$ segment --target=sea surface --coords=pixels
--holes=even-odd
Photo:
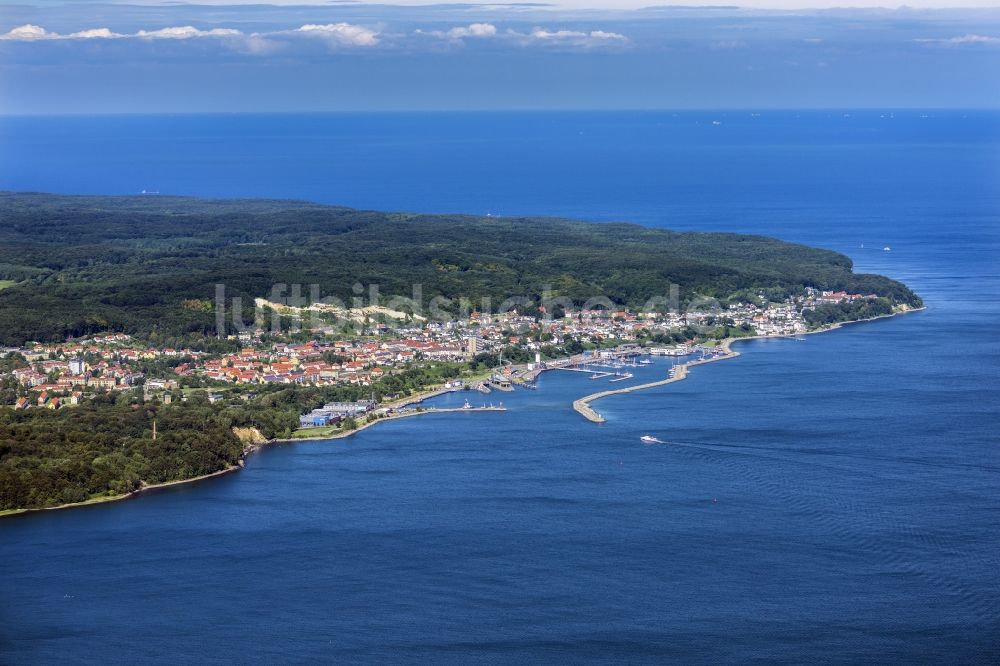
[[[610,386],[583,373],[549,372],[536,390],[471,398],[506,403],[508,412],[428,415],[379,425],[348,439],[273,446],[251,457],[239,473],[118,503],[0,519],[0,663],[514,663],[999,663],[1000,647],[1000,113],[870,111],[762,112],[161,116],[0,119],[0,189],[85,193],[138,193],[297,198],[379,209],[563,216],[684,229],[761,233],[845,252],[861,269],[900,278],[925,298],[927,311],[804,338],[739,343],[740,358],[694,368],[687,381],[595,403],[609,421],[595,426],[571,410],[572,399]],[[637,382],[665,376],[667,360],[635,371]],[[667,443],[645,446],[638,438],[648,432]],[[464,395],[435,399],[436,404],[460,404]]]

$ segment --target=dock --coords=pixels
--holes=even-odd
[[[424,414],[443,413],[466,412],[500,412],[507,411],[507,407],[500,405],[496,406],[492,405],[486,406],[472,407],[438,408],[439,407],[414,408],[401,412],[394,412],[392,416],[400,416],[410,414]]]
[[[589,395],[574,401],[573,408],[588,420],[595,423],[602,423],[607,420],[591,406],[593,402],[612,395],[624,394],[648,389],[666,385],[683,380],[688,376],[689,368],[697,365],[701,365],[717,361],[730,359],[739,356],[739,352],[732,351],[729,346],[732,341],[727,338],[720,346],[721,353],[717,353],[707,357],[672,366],[669,375],[666,379],[648,383],[603,391]]]
[[[556,370],[585,373],[590,374],[592,379],[600,379],[608,377],[614,377],[615,373],[606,371],[594,370],[578,367],[561,366],[559,367],[550,367],[549,370]]]

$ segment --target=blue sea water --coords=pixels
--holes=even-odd
[[[761,233],[843,251],[862,269],[900,278],[925,298],[927,311],[795,340],[742,342],[738,359],[695,368],[687,381],[596,403],[609,422],[592,425],[571,410],[572,399],[606,386],[582,373],[547,373],[536,391],[490,396],[510,407],[506,413],[433,415],[380,425],[345,440],[274,446],[250,458],[243,472],[118,503],[0,520],[0,663],[298,663],[315,660],[366,663],[871,663],[996,663],[1000,658],[1000,345],[1000,114],[981,112],[735,112],[0,118],[0,189],[129,194],[145,189],[175,194],[301,198],[377,209],[569,216],[676,228]],[[636,382],[665,375],[662,362],[637,372]],[[647,432],[668,443],[649,447],[638,440]]]

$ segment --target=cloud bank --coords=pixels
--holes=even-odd
[[[177,41],[207,39],[217,39],[230,42],[255,42],[259,45],[261,40],[278,37],[287,38],[298,36],[319,38],[336,45],[364,47],[378,45],[378,31],[363,26],[344,23],[322,25],[306,24],[296,29],[248,33],[232,28],[222,28],[200,29],[190,25],[167,27],[149,30],[143,29],[127,34],[115,32],[108,28],[93,28],[65,34],[54,32],[33,24],[25,24],[0,35],[1,41],[30,42],[65,40],[134,39],[149,41],[156,40],[170,40]]]
[[[141,30],[134,34],[135,37],[147,39],[188,39],[204,37],[234,37],[244,35],[241,31],[233,29],[219,29],[201,30],[191,26],[183,26],[179,27],[169,27],[151,31]],[[94,32],[108,29],[100,29],[97,31],[89,31]]]
[[[638,11],[561,10],[533,3],[510,6],[422,2],[419,8],[380,3],[279,1],[231,6],[173,2],[76,3],[63,0],[28,0],[4,3],[0,16],[0,114],[209,111],[306,111],[579,108],[782,108],[907,107],[1000,108],[1000,11],[832,10],[816,12],[751,12],[744,9],[659,7]]]
[[[549,31],[541,28],[537,28],[528,35],[529,39],[545,41],[569,41],[592,40],[596,41],[621,40],[626,40],[625,36],[618,33],[595,30],[588,33],[584,32],[568,30]]]
[[[343,22],[323,24],[307,23],[295,28],[249,33],[233,28],[219,28],[202,29],[192,25],[172,26],[154,29],[141,29],[131,33],[118,33],[106,27],[92,28],[65,34],[54,32],[33,24],[21,25],[0,36],[0,41],[19,42],[33,42],[63,40],[135,39],[147,41],[166,40],[177,42],[214,39],[234,49],[250,53],[268,53],[296,40],[313,40],[335,49],[370,48],[380,46],[403,48],[411,45],[405,33],[384,34],[377,28]],[[501,32],[493,23],[479,22],[438,30],[413,30],[412,35],[418,38],[431,38],[453,43],[463,43],[467,40],[492,41],[517,46],[553,46],[576,47],[587,49],[628,43],[629,39],[624,34],[597,29],[587,31],[536,27],[528,32],[520,32],[510,29]]]

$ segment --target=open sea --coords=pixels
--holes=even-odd
[[[296,198],[378,209],[562,216],[682,229],[760,233],[844,252],[859,269],[905,281],[927,301],[926,311],[797,340],[740,342],[741,358],[694,368],[687,381],[595,403],[609,422],[593,425],[571,410],[572,399],[608,386],[581,373],[547,372],[536,390],[487,396],[506,403],[506,413],[439,414],[379,425],[345,440],[274,446],[251,457],[242,472],[118,503],[0,519],[0,663],[553,663],[999,663],[1000,653],[1000,113],[871,110],[851,112],[722,112],[157,116],[0,118],[0,190]],[[667,361],[636,371],[635,383],[665,376]],[[649,446],[638,441],[647,432],[667,443]],[[457,405],[465,396],[452,395],[433,402]]]

